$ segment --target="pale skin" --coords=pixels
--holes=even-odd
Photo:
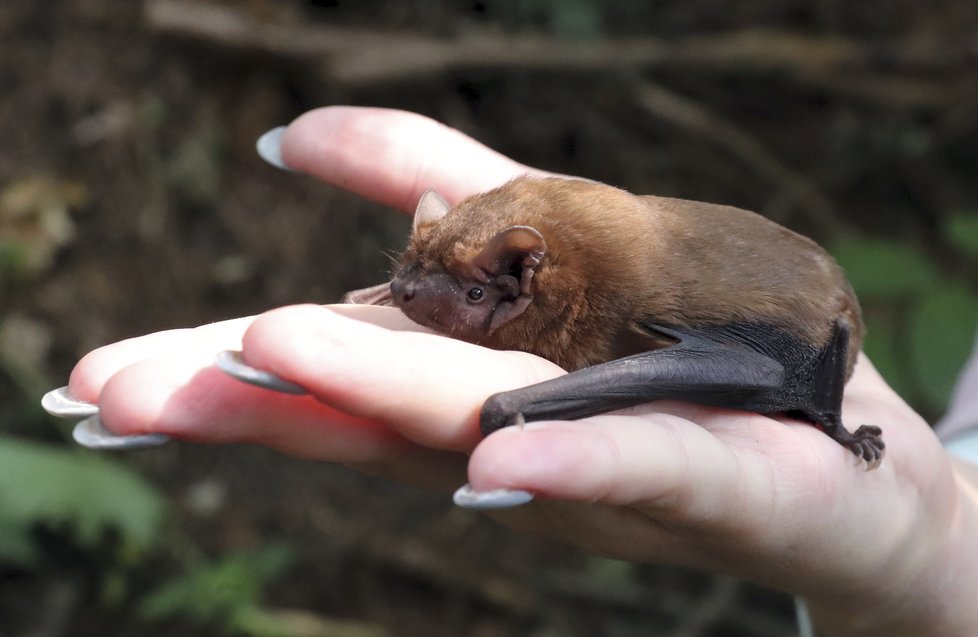
[[[247,441],[449,493],[467,480],[476,490],[525,489],[537,495],[532,504],[493,513],[504,524],[618,558],[681,565],[731,574],[805,597],[821,634],[845,637],[940,635],[950,637],[978,635],[978,467],[948,457],[927,424],[888,387],[863,355],[845,392],[844,419],[850,430],[867,423],[882,426],[888,451],[880,468],[867,472],[854,456],[809,424],[667,401],[574,422],[543,422],[501,430],[483,440],[478,431],[478,409],[490,394],[551,378],[564,372],[550,362],[526,354],[494,351],[432,334],[389,307],[304,305],[192,329],[161,332],[105,346],[83,357],[71,374],[70,391],[77,399],[98,401],[105,426],[118,434],[158,432],[189,441],[225,443]],[[434,187],[451,203],[533,170],[504,157],[453,130],[415,114],[378,109],[333,107],[307,113],[291,124],[282,139],[282,158],[290,167],[405,212],[412,211],[422,191]],[[212,367],[217,350],[243,348],[245,362],[307,387],[312,396],[294,397],[243,384]]]

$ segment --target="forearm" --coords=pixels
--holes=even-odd
[[[943,541],[937,541],[933,559],[925,556],[931,552],[926,550],[919,563],[927,565],[916,574],[893,579],[880,587],[882,591],[846,599],[811,596],[806,600],[818,637],[917,637],[921,635],[940,635],[944,637],[972,637],[978,634],[978,606],[974,603],[978,590],[978,466],[964,461],[954,461],[954,471],[958,488],[956,513]]]

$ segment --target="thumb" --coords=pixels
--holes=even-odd
[[[545,174],[503,156],[460,132],[422,115],[393,109],[339,106],[318,109],[305,113],[290,124],[281,139],[281,157],[288,166],[377,202],[412,213],[423,190],[433,188],[454,204],[470,195],[494,188],[522,174]]]

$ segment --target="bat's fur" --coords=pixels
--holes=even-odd
[[[411,239],[409,251],[424,269],[458,272],[497,232],[514,225],[532,226],[543,235],[548,249],[533,278],[533,302],[519,318],[490,335],[469,339],[494,348],[526,350],[572,370],[650,349],[647,343],[628,338],[636,323],[649,322],[698,327],[735,322],[761,322],[785,329],[817,347],[827,343],[835,318],[844,317],[850,325],[849,374],[861,345],[862,325],[858,303],[840,267],[816,243],[753,212],[727,206],[650,196],[637,196],[606,185],[581,180],[519,178],[497,189],[464,200],[439,222],[420,228]]]
[[[528,351],[577,372],[559,380],[493,397],[483,410],[483,428],[486,432],[522,419],[572,418],[665,397],[772,413],[786,412],[822,425],[828,434],[874,466],[883,456],[879,428],[863,427],[852,435],[841,426],[842,386],[851,375],[862,341],[863,328],[858,302],[840,267],[818,244],[752,212],[721,205],[633,194],[596,182],[559,178],[519,178],[491,191],[468,198],[451,209],[439,198],[423,197],[410,242],[391,286],[391,300],[413,319],[455,337],[494,348]],[[610,395],[606,387],[618,383],[623,389]]]

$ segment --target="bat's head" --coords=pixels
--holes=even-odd
[[[543,235],[532,227],[524,225],[495,226],[492,211],[482,211],[472,218],[457,209],[453,211],[447,202],[435,192],[429,190],[421,197],[415,216],[410,244],[391,283],[392,301],[412,320],[453,337],[482,344],[498,329],[522,315],[533,301],[533,277],[547,250]]]

